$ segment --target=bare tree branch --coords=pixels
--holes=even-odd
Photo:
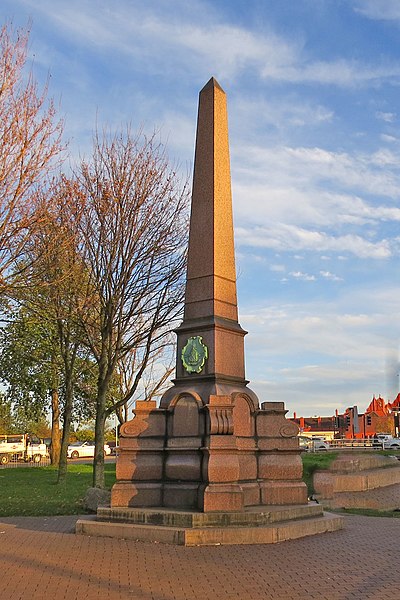
[[[113,409],[107,407],[106,400],[110,384],[120,362],[132,351],[137,351],[137,369],[131,388],[126,394],[126,402],[134,394],[148,363],[165,341],[182,307],[183,293],[183,277],[186,259],[187,215],[188,195],[187,184],[180,185],[177,175],[169,165],[164,149],[154,136],[148,139],[139,134],[134,137],[128,127],[125,132],[115,135],[95,135],[92,162],[83,162],[75,177],[75,188],[66,187],[65,193],[69,195],[70,219],[78,235],[78,251],[86,264],[89,286],[96,296],[89,317],[83,325],[90,349],[98,364],[98,377],[94,485],[101,488],[104,484],[104,466],[103,449],[105,420]]]

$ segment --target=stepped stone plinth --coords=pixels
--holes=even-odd
[[[163,509],[105,508],[98,508],[97,520],[78,520],[76,530],[77,534],[157,542],[186,546],[248,544],[271,544],[316,534],[337,531],[343,527],[343,520],[339,516],[324,513],[318,504],[303,505],[259,507],[239,512],[214,512],[204,513]]]

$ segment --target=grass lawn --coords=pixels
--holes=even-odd
[[[313,482],[313,475],[316,470],[323,469],[328,469],[330,464],[337,456],[337,452],[303,452],[301,456],[303,463],[303,481],[307,484],[308,496],[310,496],[314,493]]]
[[[68,465],[67,480],[65,484],[57,485],[57,469],[53,467],[21,467],[0,469],[0,516],[42,516],[80,514],[87,512],[83,506],[83,499],[88,488],[92,486],[92,476],[93,468],[91,464]],[[105,463],[106,487],[110,490],[115,480],[115,463]]]
[[[332,461],[338,456],[338,452],[332,451],[327,452],[320,452],[316,453],[306,452],[302,452],[303,470],[303,479],[307,485],[308,491],[308,495],[310,496],[314,493],[313,484],[313,474],[316,470],[320,470],[328,469]],[[386,450],[378,450],[373,452],[373,454],[388,456],[400,456],[400,451]]]
[[[21,467],[0,469],[0,517],[11,516],[42,516],[80,514],[87,512],[83,506],[83,502],[87,489],[92,486],[92,464],[69,464],[66,484],[56,485],[57,471],[55,467]],[[303,479],[307,485],[309,497],[313,494],[312,477],[314,472],[318,469],[327,469],[338,453],[332,452],[309,453],[303,452],[302,456],[303,466]],[[105,463],[106,487],[110,490],[115,480],[115,463]],[[383,516],[400,516],[400,513],[391,513],[385,514],[372,511],[371,514],[379,514]],[[357,514],[368,514],[368,511],[364,510]],[[386,455],[394,452],[385,451]],[[345,512],[359,512],[349,510]]]

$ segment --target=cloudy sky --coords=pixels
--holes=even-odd
[[[284,401],[290,415],[330,415],[356,403],[362,412],[375,394],[392,400],[398,392],[400,220],[400,4],[399,0],[120,0],[1,0],[0,19],[23,27],[31,20],[30,54],[37,79],[42,83],[49,77],[50,92],[60,103],[72,159],[88,152],[95,123],[117,129],[129,121],[134,129],[160,130],[170,156],[185,171],[192,168],[198,93],[211,76],[215,76],[228,95],[240,323],[249,333],[246,339],[246,374],[261,401]]]

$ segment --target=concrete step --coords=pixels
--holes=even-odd
[[[188,546],[248,544],[271,544],[316,534],[336,531],[343,528],[343,517],[326,513],[321,516],[288,521],[284,521],[257,526],[193,527],[189,528],[149,525],[81,519],[76,522],[76,533],[82,535],[137,540]]]
[[[354,492],[348,493],[344,492],[335,494],[332,498],[326,499],[320,499],[324,507],[333,509],[350,508],[371,509],[383,511],[400,510],[400,484],[392,485],[360,492]]]
[[[330,472],[337,472],[341,473],[348,472],[358,472],[366,470],[396,467],[400,469],[399,462],[396,457],[365,453],[354,450],[350,451],[343,450],[331,464],[329,468]]]
[[[210,527],[222,527],[231,526],[235,527],[248,526],[255,527],[281,521],[287,521],[322,516],[322,506],[311,503],[304,505],[292,505],[288,506],[270,505],[250,507],[240,512],[213,512],[205,513],[201,512],[158,508],[99,507],[97,511],[97,520],[145,525],[165,526],[189,528]]]

